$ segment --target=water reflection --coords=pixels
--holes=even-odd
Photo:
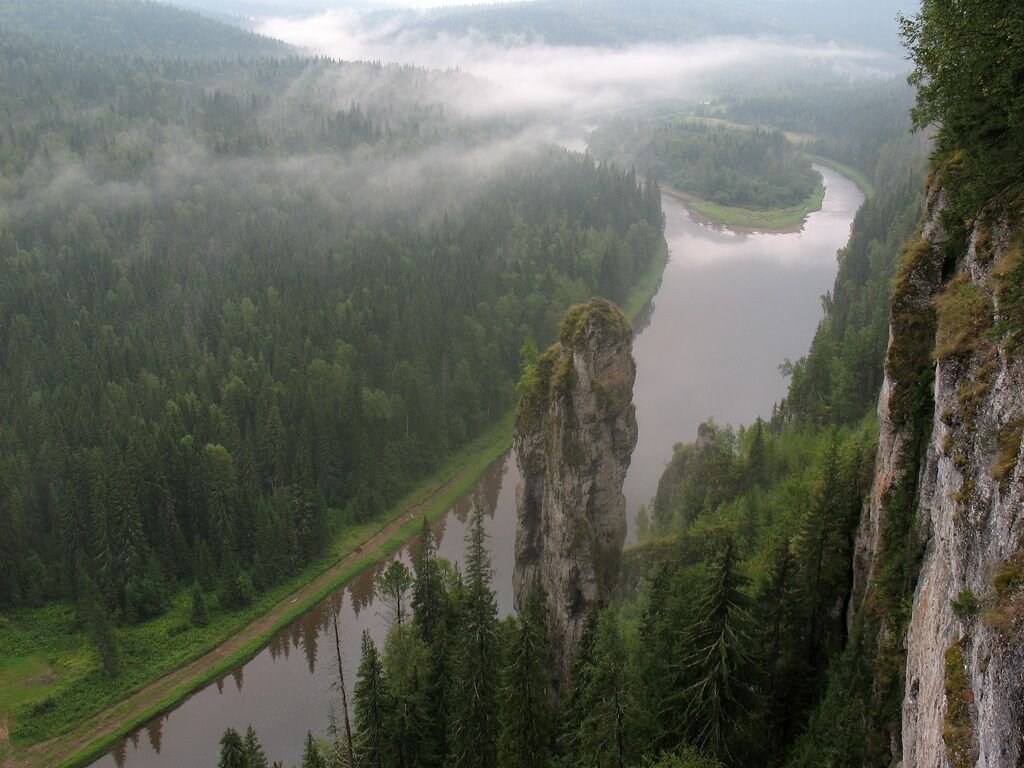
[[[286,766],[299,763],[305,732],[326,735],[331,711],[340,709],[332,621],[338,616],[344,670],[350,689],[354,683],[362,632],[366,629],[377,642],[382,644],[390,619],[386,607],[375,602],[373,585],[376,575],[387,565],[386,561],[365,571],[347,585],[331,594],[313,609],[274,635],[264,650],[246,664],[190,697],[173,711],[145,725],[146,739],[140,739],[141,731],[117,743],[111,753],[93,765],[137,768],[217,765],[219,739],[224,729],[230,726],[243,731],[250,723],[256,728],[270,760],[282,760]],[[514,490],[519,478],[514,463],[505,456],[487,471],[470,497],[462,500],[432,526],[440,555],[457,563],[463,559],[465,534],[473,502],[482,504],[486,513],[485,522],[495,575],[494,581],[500,614],[507,615],[512,609],[512,572],[514,532]],[[410,567],[415,541],[395,555]]]
[[[786,387],[775,367],[785,357],[795,358],[805,352],[821,312],[818,297],[832,285],[836,250],[846,242],[852,217],[863,198],[851,181],[822,168],[828,190],[822,211],[811,216],[802,232],[783,235],[737,235],[710,229],[691,219],[682,207],[666,196],[664,204],[671,257],[657,296],[637,322],[634,349],[638,369],[634,395],[640,436],[625,487],[631,523],[636,509],[653,495],[662,468],[676,441],[692,439],[700,421],[711,414],[722,422],[748,422],[769,411]],[[326,735],[331,711],[340,709],[332,621],[338,616],[344,672],[351,691],[363,629],[382,644],[388,623],[387,610],[374,601],[373,581],[386,562],[364,572],[270,639],[266,648],[231,675],[234,685],[227,686],[223,678],[190,697],[172,712],[147,724],[145,740],[139,732],[120,742],[95,766],[141,768],[217,765],[219,737],[227,726],[243,731],[250,723],[256,728],[269,759],[298,764],[306,731]],[[457,563],[463,559],[468,517],[473,501],[483,504],[500,615],[511,613],[515,518],[514,501],[519,475],[514,461],[506,456],[489,469],[470,497],[432,524],[440,555]],[[414,542],[395,555],[410,565]]]
[[[674,199],[665,195],[666,237],[671,253],[649,320],[633,343],[638,372],[634,389],[639,437],[624,487],[632,541],[636,510],[651,499],[674,444],[694,440],[699,423],[712,416],[720,423],[749,424],[759,415],[769,415],[774,404],[785,395],[787,383],[778,372],[779,363],[805,354],[821,314],[820,296],[832,287],[837,267],[836,252],[847,242],[854,213],[864,200],[860,190],[849,180],[825,167],[815,166],[825,180],[827,191],[821,210],[809,216],[801,231],[782,234],[740,233],[710,228],[691,217]]]

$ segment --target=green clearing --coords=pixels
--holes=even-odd
[[[810,213],[820,210],[825,194],[825,187],[820,182],[805,201],[799,205],[777,209],[758,209],[720,205],[699,198],[693,195],[667,187],[665,189],[669,195],[676,198],[693,211],[717,225],[721,226],[760,231],[785,231],[799,227]]]

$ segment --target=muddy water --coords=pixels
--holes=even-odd
[[[664,206],[671,257],[655,300],[638,323],[634,351],[638,369],[635,393],[640,436],[625,488],[631,523],[636,509],[653,495],[663,466],[675,442],[693,440],[698,424],[710,415],[721,423],[749,423],[759,414],[767,414],[786,389],[776,365],[805,352],[821,312],[819,296],[830,288],[836,270],[835,254],[848,237],[852,216],[864,198],[850,180],[820,167],[828,189],[822,211],[810,216],[802,231],[789,234],[740,234],[712,229],[693,220],[677,202],[666,196]],[[231,674],[193,695],[177,708],[126,739],[94,765],[103,767],[164,768],[216,766],[220,734],[229,726],[243,731],[250,722],[257,730],[269,758],[289,766],[299,762],[305,733],[326,734],[331,710],[340,708],[331,618],[338,614],[346,679],[350,693],[359,656],[360,635],[365,628],[381,644],[392,616],[373,598],[373,582],[379,568],[366,572],[274,637],[262,652]],[[484,505],[500,614],[511,612],[515,489],[519,476],[513,459],[506,457],[488,470],[473,493],[433,526],[442,557],[461,561],[471,501]],[[398,555],[409,564],[408,547]]]

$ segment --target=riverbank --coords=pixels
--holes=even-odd
[[[874,186],[864,173],[850,166],[829,158],[819,155],[804,153],[807,158],[813,162],[827,167],[847,177],[856,184],[867,199],[873,198],[875,194]]]
[[[690,211],[712,226],[723,227],[742,232],[782,233],[799,231],[808,215],[821,209],[825,194],[824,184],[819,182],[811,194],[800,204],[784,208],[774,209],[757,209],[722,205],[707,201],[689,193],[668,186],[662,185],[663,193],[669,195],[680,202]]]
[[[194,691],[223,676],[258,652],[271,636],[357,574],[394,552],[418,532],[424,516],[435,519],[472,488],[485,471],[505,454],[510,446],[513,415],[510,411],[450,460],[435,475],[407,496],[384,517],[349,529],[332,542],[324,556],[290,581],[264,595],[247,611],[229,615],[201,630],[193,628],[170,639],[181,651],[159,655],[149,669],[151,677],[135,690],[61,734],[22,749],[13,750],[5,759],[3,766],[78,766],[87,764],[106,753],[114,742],[159,714],[170,709]],[[166,615],[142,626],[149,634],[164,633],[159,649],[168,647],[167,630],[188,621],[187,595],[180,595]]]
[[[423,517],[437,518],[473,489],[478,479],[509,450],[514,416],[510,412],[454,457],[427,482],[375,522],[348,529],[331,543],[323,558],[283,586],[261,597],[251,608],[238,614],[214,615],[209,626],[201,630],[190,626],[188,595],[178,595],[166,615],[138,627],[126,628],[124,633],[134,633],[134,651],[154,649],[153,662],[107,692],[104,680],[81,680],[78,693],[82,708],[56,706],[57,713],[40,712],[39,742],[0,755],[4,768],[16,766],[77,766],[89,764],[110,750],[116,742],[157,716],[176,707],[185,697],[231,672],[261,650],[270,637],[355,576],[396,551],[419,532]],[[664,245],[622,304],[632,318],[640,314],[656,293],[669,255]],[[90,665],[91,652],[82,638],[66,638],[70,607],[64,606],[29,634],[38,637],[53,633],[78,650],[63,649],[78,660],[68,659],[68,667]],[[24,636],[19,645],[35,654],[46,655],[45,648],[33,645],[33,636]],[[56,679],[49,699],[66,698],[60,686],[68,681]],[[71,720],[84,706],[91,706],[91,712]],[[105,698],[89,698],[89,691]],[[0,627],[0,636],[11,627]]]

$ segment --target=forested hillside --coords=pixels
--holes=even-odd
[[[21,34],[47,43],[73,46],[103,54],[176,59],[197,59],[216,60],[290,55],[294,51],[284,43],[247,32],[156,0],[4,0],[0,0],[0,27],[7,33]]]
[[[880,0],[861,3],[855,9],[842,2],[803,0],[772,0],[768,2],[741,0],[713,3],[673,0],[592,0],[584,4],[570,0],[533,0],[526,2],[444,8],[408,21],[402,30],[444,34],[482,33],[496,40],[540,39],[555,45],[620,45],[639,42],[691,40],[710,35],[779,35],[812,36],[822,41],[836,40],[895,51],[899,45],[895,13],[902,8],[909,10],[910,4]]]
[[[198,620],[240,608],[314,559],[332,534],[379,515],[428,472],[512,406],[523,340],[548,341],[564,308],[597,292],[620,299],[664,247],[658,188],[576,154],[520,143],[515,124],[449,118],[434,96],[446,76],[415,69],[292,59],[251,63],[131,61],[4,36],[0,41],[0,161],[4,188],[0,232],[0,608],[13,619],[0,636],[12,657],[28,652],[23,627],[47,626],[47,644],[71,632],[88,634],[103,664],[72,669],[58,696],[20,714],[14,737],[31,741],[105,704],[159,666],[163,645],[117,649],[137,639],[125,628],[159,615],[190,589]],[[73,612],[26,610],[41,605],[75,607]]]

